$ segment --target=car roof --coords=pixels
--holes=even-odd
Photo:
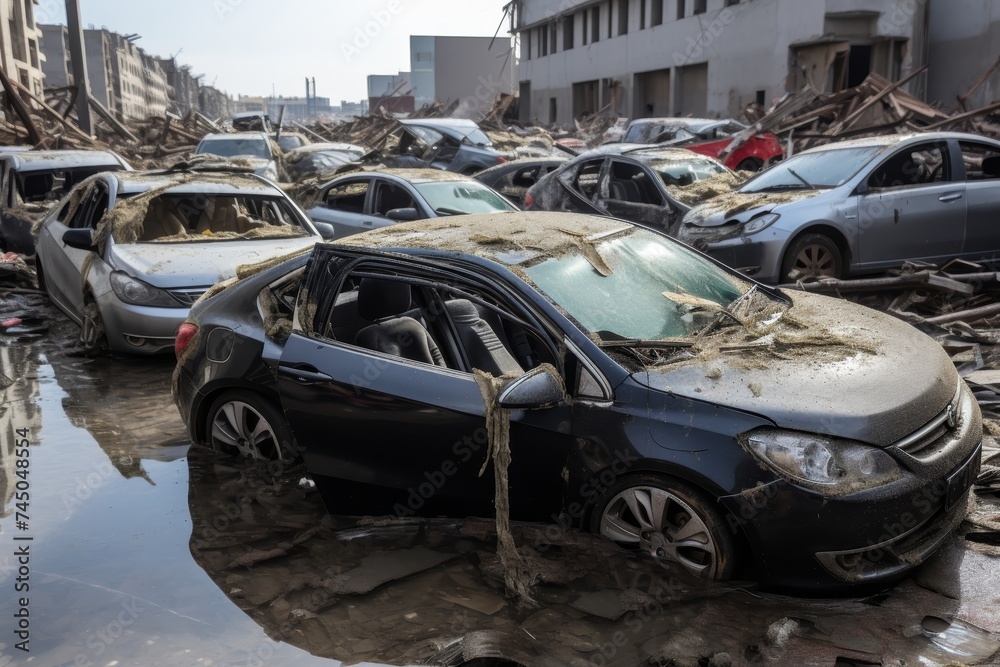
[[[436,118],[432,119],[404,119],[399,122],[405,125],[424,125],[432,127],[459,128],[468,129],[479,128],[478,124],[470,119],[452,118]]]
[[[259,131],[246,131],[248,132],[224,133],[214,133],[206,134],[202,139],[202,141],[213,139],[234,140],[251,138],[268,140],[269,136],[267,133]]]
[[[428,219],[414,222],[396,224],[337,240],[333,245],[380,250],[419,250],[423,254],[435,254],[452,257],[455,253],[485,259],[509,266],[578,249],[581,243],[591,242],[638,227],[629,222],[605,217],[562,212],[514,211]]]
[[[15,152],[4,154],[6,158],[13,161],[14,169],[21,172],[26,172],[65,169],[77,167],[110,166],[122,166],[122,161],[116,154],[106,151],[70,150],[51,150],[45,151]]]
[[[745,126],[745,124],[733,119],[718,119],[675,117],[664,117],[660,118],[647,118],[632,120],[628,127],[655,124],[688,128],[689,127],[702,127],[736,122]]]
[[[154,171],[144,172],[117,172],[112,175],[117,182],[117,195],[126,195],[139,194],[155,188],[168,188],[171,193],[178,194],[202,193],[221,194],[281,194],[282,190],[251,174],[214,171],[202,174],[188,171],[170,172]],[[203,176],[204,180],[199,181],[199,176]]]
[[[361,171],[349,172],[339,176],[336,180],[348,177],[362,177],[389,176],[415,184],[420,184],[432,182],[474,182],[474,178],[462,174],[435,169],[425,168],[385,168],[383,169],[368,169]]]
[[[667,147],[655,144],[638,144],[616,143],[602,145],[580,154],[575,160],[608,155],[620,155],[634,158],[640,161],[647,159],[682,159],[696,157],[700,159],[711,159],[685,148],[673,147]]]
[[[979,141],[998,143],[994,139],[969,133],[951,132],[916,132],[912,133],[889,135],[880,135],[835,142],[811,148],[798,154],[820,152],[838,149],[876,147],[889,147],[912,141],[922,141],[930,139],[945,140],[949,139]]]

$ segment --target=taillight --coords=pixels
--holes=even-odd
[[[175,339],[175,354],[179,357],[184,351],[198,331],[198,327],[194,324],[188,322],[184,322],[179,327]]]
[[[507,159],[501,156],[498,156],[497,158],[497,162],[498,164],[502,164],[507,162]]]
[[[526,194],[524,201],[524,208],[529,209],[533,206],[534,202],[534,197],[530,194]]]

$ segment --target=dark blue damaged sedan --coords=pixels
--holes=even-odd
[[[845,301],[761,286],[664,235],[619,220],[557,213],[514,213],[406,223],[351,237],[272,266],[243,270],[244,279],[199,301],[178,333],[174,395],[193,441],[253,457],[289,461],[302,457],[332,513],[489,517],[493,510],[494,486],[485,425],[487,410],[475,371],[502,378],[489,410],[504,409],[510,420],[509,486],[512,518],[574,525],[713,579],[746,577],[797,589],[828,589],[896,578],[925,560],[963,519],[980,463],[982,424],[978,406],[939,345],[906,323]]]

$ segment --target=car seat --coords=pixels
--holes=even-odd
[[[446,301],[446,307],[456,327],[458,334],[469,357],[469,361],[473,367],[496,376],[511,374],[521,375],[524,370],[501,341],[493,327],[484,319],[471,301],[464,299]]]
[[[374,323],[360,330],[355,339],[355,344],[361,347],[414,361],[445,367],[443,355],[427,329],[412,317],[404,315],[411,308],[412,298],[410,285],[398,281],[366,278],[361,280],[358,291],[358,313],[365,319]]]
[[[183,220],[177,213],[173,206],[161,196],[150,202],[143,224],[142,234],[138,240],[142,242],[151,241],[162,238],[186,234],[187,230]]]

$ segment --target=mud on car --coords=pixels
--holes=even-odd
[[[493,510],[493,474],[478,474],[490,466],[485,421],[498,409],[508,414],[511,456],[509,486],[512,518],[574,525],[710,578],[750,577],[795,588],[828,589],[897,577],[926,559],[963,519],[979,464],[983,429],[978,406],[939,344],[907,324],[853,303],[762,286],[662,234],[615,219],[550,213],[514,213],[405,223],[354,236],[270,267],[196,303],[178,336],[174,396],[193,441],[249,456],[288,460],[301,456],[332,514],[490,515]],[[501,378],[497,398],[487,406],[476,377]],[[430,476],[444,480],[420,504],[409,501]]]

